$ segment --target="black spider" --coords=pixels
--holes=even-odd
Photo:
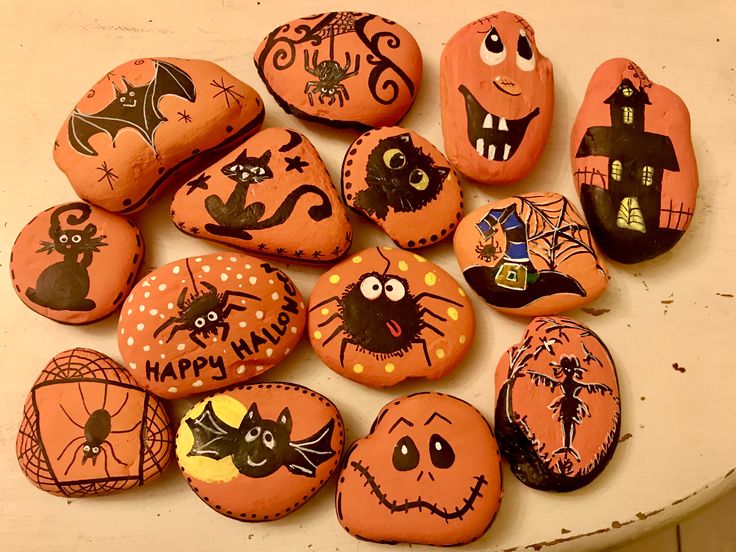
[[[349,94],[342,82],[358,73],[360,66],[360,55],[355,56],[355,69],[349,73],[351,62],[350,54],[346,52],[346,61],[344,67],[334,60],[330,59],[318,62],[318,50],[314,50],[310,66],[309,52],[305,50],[304,55],[304,65],[307,72],[315,76],[319,80],[307,82],[304,91],[308,96],[310,105],[314,105],[313,93],[319,93],[318,99],[323,105],[328,97],[328,105],[333,105],[337,99],[341,108],[344,104],[344,100],[349,100]]]
[[[496,261],[500,253],[502,253],[498,243],[492,235],[488,243],[480,243],[476,245],[475,251],[478,255],[479,259],[485,262],[492,262]]]

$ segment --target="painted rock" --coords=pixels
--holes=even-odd
[[[161,401],[136,385],[124,369],[104,354],[88,349],[77,348],[57,354],[43,370],[33,386],[24,406],[24,413],[17,439],[16,450],[20,466],[27,478],[40,489],[57,496],[78,497],[105,495],[142,485],[157,477],[167,466],[173,452],[173,441],[167,413]]]
[[[583,324],[565,317],[538,317],[530,322],[521,342],[509,349],[500,360],[496,370],[496,402],[495,421],[497,434],[502,453],[510,462],[512,471],[519,480],[531,487],[544,490],[571,491],[590,483],[604,468],[615,451],[620,431],[620,396],[615,367],[608,349],[596,334]]]
[[[357,538],[385,543],[403,542],[445,546],[464,544],[475,540],[483,535],[492,522],[500,506],[502,491],[499,449],[488,422],[473,406],[453,396],[430,392],[422,392],[399,398],[386,405],[375,420],[369,435],[353,444],[347,453],[337,486],[336,507],[339,522],[349,533]]]
[[[75,202],[49,208],[35,217],[21,230],[12,249],[10,266],[14,289],[21,300],[32,310],[55,321],[70,324],[86,324],[106,317],[119,306],[132,287],[143,260],[144,248],[142,236],[138,228],[126,219],[85,203]]]
[[[264,115],[263,102],[254,90],[211,62],[169,58],[133,60],[114,69],[101,78],[76,105],[60,130],[54,145],[54,161],[66,175],[79,196],[108,210],[128,214],[142,209],[171,181],[185,181],[214,160],[232,149],[261,126]]]
[[[585,215],[595,238],[604,253],[616,261],[634,263],[663,254],[675,245],[689,225],[693,215],[698,185],[698,173],[691,140],[689,112],[682,100],[666,87],[653,83],[635,63],[627,59],[617,58],[605,62],[594,73],[573,127],[571,137],[571,158],[574,177]]]
[[[388,247],[377,247],[364,250],[337,265],[322,275],[315,285],[310,299],[308,324],[310,341],[316,353],[331,369],[348,378],[373,387],[390,386],[411,377],[439,379],[453,369],[462,359],[470,347],[474,332],[474,317],[471,303],[464,291],[448,273],[419,255]]]
[[[463,212],[463,196],[457,177],[441,152],[425,139],[413,131],[398,127],[388,127],[365,132],[349,147],[343,162],[342,173],[342,192],[345,202],[354,210],[380,227],[400,246],[406,248],[416,248],[437,242],[451,235]]]
[[[258,253],[304,261],[331,261],[341,256],[349,249],[352,239],[352,230],[343,206],[326,169],[313,145],[300,133],[288,129],[270,128],[258,133],[237,150],[216,163],[177,192],[171,206],[171,215],[177,227],[185,233],[221,242]]]
[[[139,282],[129,295],[122,309],[118,329],[118,344],[125,364],[139,384],[161,397],[178,398],[243,382],[268,370],[286,357],[297,344],[303,331],[306,315],[302,296],[290,278],[280,270],[256,258],[243,255],[222,253],[183,259],[159,267]]]
[[[443,51],[440,66],[441,115],[445,149],[448,158],[456,169],[470,179],[487,184],[503,184],[518,181],[527,175],[537,163],[548,138],[553,115],[554,91],[552,64],[537,49],[534,30],[522,17],[506,12],[500,12],[472,22],[461,29],[449,40]]]
[[[241,521],[266,521],[278,519],[296,510],[316,494],[337,469],[344,445],[344,426],[338,409],[325,397],[307,388],[289,383],[261,383],[228,390],[207,398],[197,404],[184,416],[176,438],[176,453],[180,468],[195,493],[209,506],[219,513]]]
[[[532,316],[558,313],[581,306],[594,300],[603,293],[609,281],[604,261],[598,254],[584,220],[567,198],[557,193],[544,192],[523,194],[493,202],[470,213],[459,224],[454,239],[455,253],[467,283],[489,304],[501,311],[513,314]]]
[[[268,90],[285,111],[301,118],[321,122],[333,126],[359,128],[389,126],[399,121],[409,109],[417,94],[422,74],[422,57],[418,44],[407,30],[394,22],[373,14],[352,12],[329,12],[291,21],[274,29],[259,45],[254,56],[255,65]]]

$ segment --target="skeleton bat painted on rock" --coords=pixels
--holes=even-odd
[[[70,144],[75,150],[84,155],[97,156],[97,151],[88,143],[91,137],[102,132],[106,133],[111,139],[114,145],[117,135],[126,128],[130,128],[138,132],[155,153],[154,134],[161,123],[168,120],[161,113],[158,106],[159,100],[166,95],[173,95],[194,102],[197,96],[194,83],[188,74],[174,65],[163,61],[154,60],[154,75],[151,81],[141,86],[135,86],[122,77],[126,89],[120,90],[114,83],[115,98],[106,106],[96,113],[86,114],[74,109],[68,123],[68,132]]]
[[[308,477],[315,477],[317,467],[335,455],[331,445],[335,421],[332,419],[313,435],[299,441],[290,441],[292,419],[288,408],[284,408],[275,421],[262,419],[254,402],[250,407],[237,428],[231,427],[220,419],[214,411],[211,401],[208,401],[202,413],[194,419],[190,418],[185,421],[194,435],[194,443],[187,456],[203,456],[217,460],[230,456],[233,463],[240,473],[249,477],[259,478],[269,476],[284,465],[291,473]]]

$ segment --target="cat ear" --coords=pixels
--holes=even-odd
[[[412,142],[411,137],[409,133],[405,133],[403,134],[397,136],[397,137],[402,143],[407,144],[412,144]]]
[[[233,162],[233,163],[226,165],[230,166],[234,164],[240,164],[242,165],[245,160],[246,160],[248,156],[247,152],[247,148],[246,148],[239,154]]]
[[[287,433],[290,433],[292,428],[292,421],[289,409],[286,406],[279,415],[277,421],[279,425],[284,427]]]
[[[257,408],[256,402],[253,402],[249,408],[241,423],[241,425],[246,422],[251,423],[258,423],[262,420]]]
[[[125,92],[129,91],[132,88],[134,88],[129,81],[128,81],[123,75],[122,80],[125,86],[126,87]]]
[[[263,164],[267,164],[271,157],[271,152],[270,150],[266,150],[260,157],[259,161]]]
[[[91,223],[90,222],[85,228],[83,232],[89,237],[90,237],[94,236],[97,230],[97,226]]]
[[[447,167],[434,167],[434,171],[436,175],[438,175],[443,181],[446,177],[450,173],[451,169]]]

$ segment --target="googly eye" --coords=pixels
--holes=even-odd
[[[211,311],[207,313],[207,319],[212,322],[217,320],[218,318],[217,312]]]
[[[88,452],[90,451],[90,447],[89,445],[85,445],[83,448],[83,452]]]
[[[406,164],[406,158],[404,154],[399,149],[395,148],[391,148],[383,154],[383,160],[386,166],[394,170],[403,168]]]
[[[206,321],[204,317],[200,317],[196,319],[195,318],[194,324],[196,328],[200,328],[200,329],[204,327],[206,323]]]
[[[404,298],[406,294],[406,290],[404,284],[398,280],[394,278],[387,281],[384,287],[386,296],[390,300],[395,302],[400,300]]]
[[[98,454],[100,449],[98,448],[100,447],[93,447],[92,450],[93,454]]]
[[[63,244],[66,244],[69,240],[69,239],[68,235],[64,234],[62,234],[59,238],[59,242]]]
[[[275,444],[275,440],[271,432],[267,431],[264,431],[262,439],[264,444],[267,448],[272,449],[274,448]]]
[[[245,437],[245,441],[247,442],[251,442],[255,440],[259,436],[261,432],[261,428],[259,427],[253,427],[246,433]]]
[[[374,276],[368,276],[361,282],[360,287],[361,294],[366,298],[370,300],[374,300],[378,298],[382,293],[383,289],[382,285],[378,278]]]
[[[486,35],[480,47],[480,56],[483,62],[489,65],[497,65],[505,59],[506,55],[506,51],[500,36],[495,27],[492,27]]]
[[[409,180],[410,185],[414,188],[420,191],[424,190],[428,187],[429,181],[429,177],[424,170],[420,169],[414,169],[410,175]]]
[[[536,60],[533,49],[524,29],[520,29],[520,35],[517,42],[516,63],[519,68],[524,71],[530,71],[534,69],[536,65]]]
[[[81,236],[77,234],[78,235],[74,235],[71,237],[71,241],[74,243],[80,243],[82,239],[82,237]]]

